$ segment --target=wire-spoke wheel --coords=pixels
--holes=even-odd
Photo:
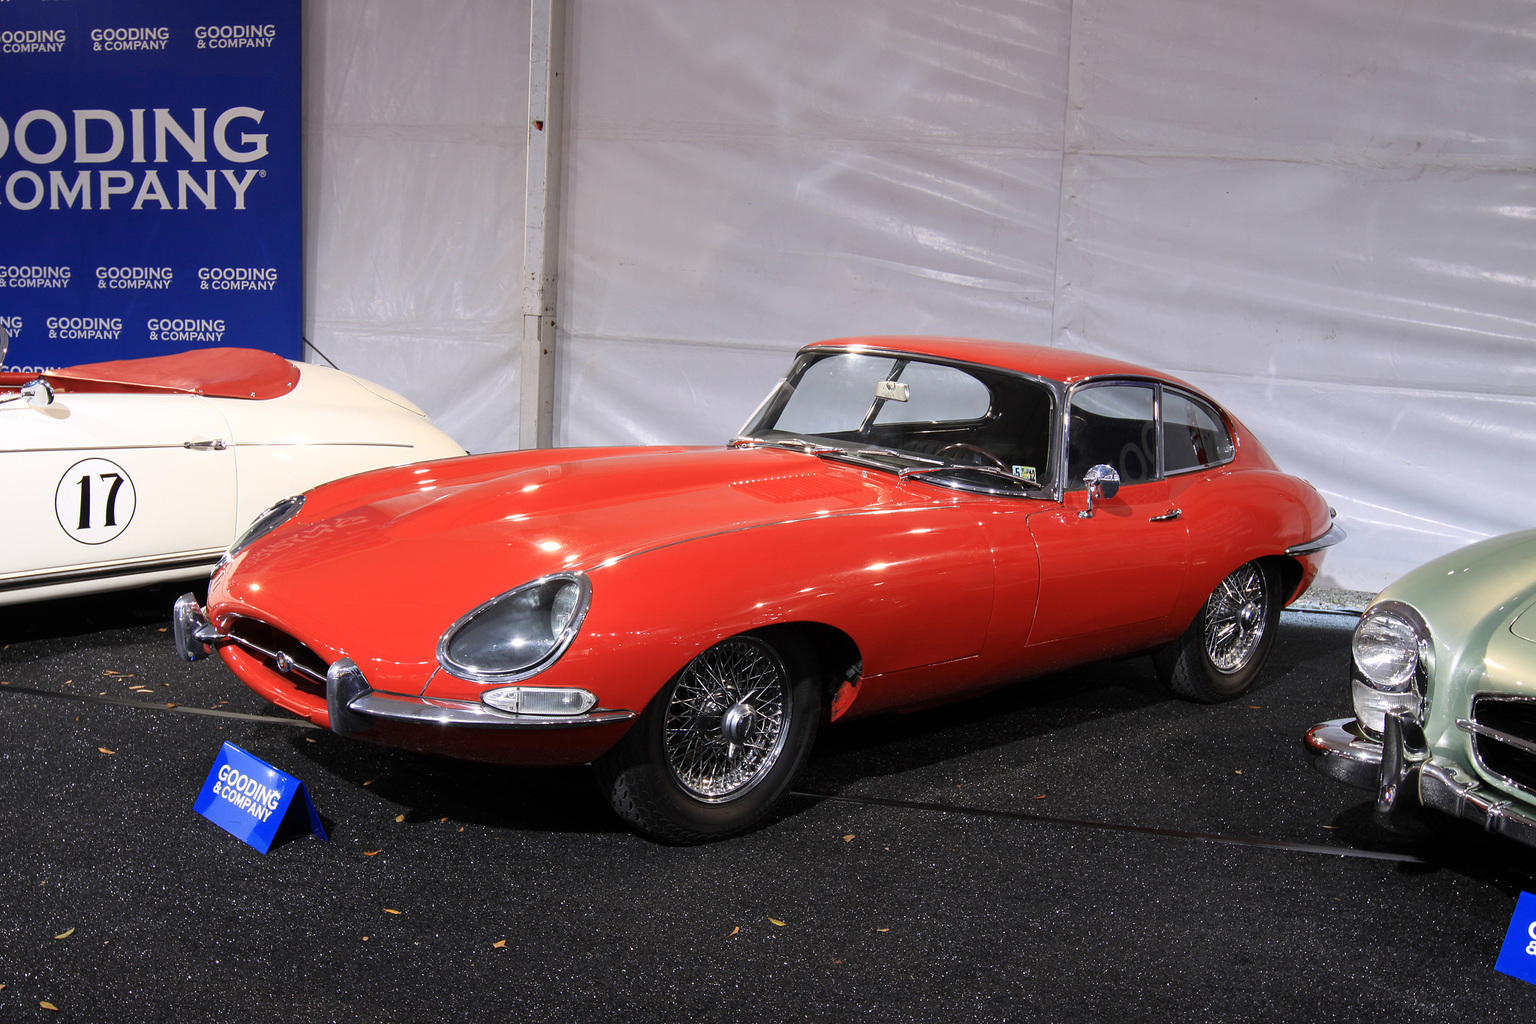
[[[819,707],[810,652],[787,637],[777,636],[772,644],[760,636],[745,634],[719,642],[696,657],[657,694],[630,732],[594,766],[616,812],[639,831],[663,841],[685,843],[706,841],[746,831],[761,822],[783,798],[808,751],[819,721]]]
[[[781,754],[793,714],[788,673],[776,652],[767,643],[752,637],[736,637],[713,646],[688,665],[674,685],[665,716],[663,744],[670,769],[680,785],[693,796],[712,804],[736,799],[748,792],[768,774]]]
[[[1225,674],[1237,672],[1245,666],[1267,634],[1268,606],[1272,599],[1266,588],[1263,572],[1256,563],[1247,563],[1223,580],[1208,600],[1204,612],[1204,641],[1206,653],[1216,670]]]
[[[1271,563],[1255,561],[1241,566],[1218,584],[1185,634],[1154,657],[1158,670],[1175,694],[1190,700],[1213,703],[1235,698],[1247,689],[1261,669],[1277,630],[1282,601],[1278,571]]]

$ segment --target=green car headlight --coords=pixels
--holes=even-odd
[[[1352,661],[1352,695],[1357,719],[1366,730],[1380,735],[1388,711],[1406,711],[1413,721],[1422,725],[1426,684],[1432,667],[1433,648],[1428,627],[1412,607],[1397,601],[1382,601],[1368,608],[1354,632],[1351,645]]]
[[[590,583],[582,573],[559,573],[525,584],[482,604],[453,624],[442,636],[438,649],[439,663],[458,677],[485,682],[509,682],[535,675],[557,660],[576,635],[590,603]]]

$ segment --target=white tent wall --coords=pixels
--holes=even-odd
[[[850,333],[957,333],[1092,350],[1168,368],[1209,391],[1251,425],[1285,467],[1314,481],[1338,509],[1351,539],[1329,555],[1327,579],[1368,590],[1460,542],[1529,524],[1523,455],[1536,443],[1536,308],[1533,299],[1536,26],[1525,0],[1293,0],[974,0],[781,0],[569,0],[555,437],[559,445],[721,441],[737,429],[803,341]],[[474,451],[514,445],[528,22],[527,3],[314,1],[308,6],[310,337],[334,360],[409,394]]]
[[[736,432],[803,342],[845,334],[931,332],[1048,342],[1053,294],[1069,12],[1064,4],[996,3],[966,6],[919,0],[787,0],[772,4],[679,0],[662,3],[576,3],[571,5],[562,309],[564,330],[558,424],[562,443],[721,441]]]
[[[517,446],[518,345],[522,332],[520,288],[528,83],[528,1],[313,0],[305,5],[305,338],[339,367],[391,387],[424,407],[444,430],[473,451]]]
[[[1536,223],[1536,20],[1525,0],[1474,0],[1449,6],[1432,0],[1225,0],[1074,0],[1072,96],[1067,124],[1055,344],[1120,355],[1171,370],[1212,393],[1251,426],[1285,468],[1313,480],[1338,510],[1350,540],[1330,553],[1324,574],[1348,586],[1374,590],[1416,563],[1480,537],[1532,525],[1530,475],[1522,469],[1536,447]]]

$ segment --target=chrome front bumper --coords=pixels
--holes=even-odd
[[[1316,553],[1341,542],[1348,538],[1341,526],[1334,524],[1324,534],[1310,541],[1295,545],[1286,549],[1285,555],[1296,557]]]
[[[1487,787],[1453,762],[1435,759],[1430,753],[1421,728],[1399,713],[1388,714],[1381,742],[1371,738],[1360,729],[1355,719],[1338,719],[1314,725],[1306,734],[1306,744],[1315,768],[1327,776],[1359,788],[1377,791],[1377,810],[1389,812],[1403,795],[1413,798],[1422,806],[1476,823],[1489,832],[1503,835],[1527,845],[1536,846],[1536,816],[1529,808]]]
[[[190,592],[177,599],[174,608],[174,639],[179,656],[188,663],[207,657],[214,647],[233,643],[272,662],[278,673],[304,675],[324,685],[330,730],[342,736],[368,731],[376,718],[425,726],[466,727],[480,729],[554,729],[607,724],[636,718],[634,711],[597,708],[577,716],[526,715],[507,712],[477,702],[431,698],[375,691],[358,666],[348,657],[332,662],[323,676],[278,651],[267,650],[245,638],[219,632]]]

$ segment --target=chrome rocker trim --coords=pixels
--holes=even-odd
[[[129,578],[134,576],[174,572],[194,576],[203,575],[212,569],[221,553],[222,549],[191,553],[187,556],[168,559],[152,558],[135,561],[121,562],[85,569],[51,571],[11,577],[0,581],[0,591],[68,585],[115,577]]]
[[[1316,553],[1341,542],[1348,538],[1346,533],[1340,526],[1333,524],[1325,534],[1310,541],[1291,546],[1285,550],[1285,555],[1297,557]]]
[[[1491,833],[1500,834],[1526,845],[1536,846],[1536,814],[1515,801],[1488,788],[1450,761],[1437,760],[1430,754],[1421,728],[1399,712],[1388,713],[1381,743],[1365,736],[1354,719],[1337,719],[1315,725],[1306,733],[1306,744],[1314,766],[1321,774],[1356,787],[1377,792],[1377,809],[1384,812],[1392,810],[1400,797],[1409,796],[1425,807],[1476,823]]]
[[[244,638],[222,633],[214,627],[191,593],[175,601],[174,636],[179,657],[190,662],[207,657],[212,648],[229,642],[274,660],[282,671],[303,674],[325,685],[328,716],[334,733],[345,736],[367,731],[375,718],[412,724],[489,729],[550,729],[609,724],[636,718],[636,711],[598,708],[577,716],[551,716],[516,714],[495,709],[478,702],[419,697],[373,690],[359,667],[348,657],[332,662],[324,676],[290,660],[284,653],[267,650]]]

